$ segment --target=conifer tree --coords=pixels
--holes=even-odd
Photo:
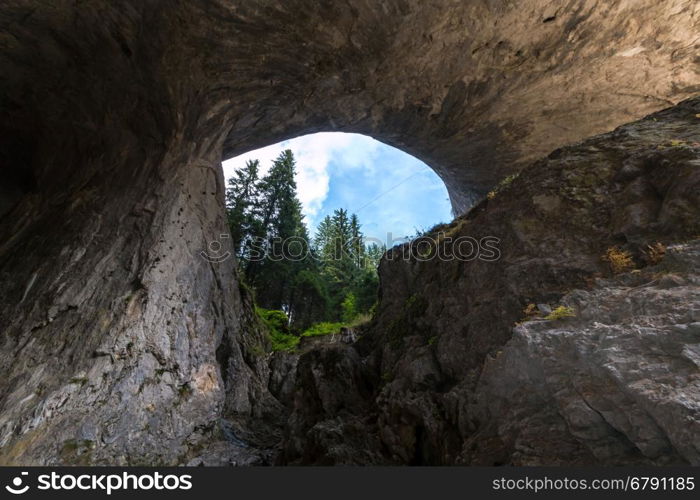
[[[309,248],[309,236],[302,212],[302,206],[297,196],[295,176],[296,164],[292,151],[286,150],[279,155],[266,175],[259,179],[259,162],[251,161],[230,180],[227,192],[228,219],[237,252],[246,281],[254,289],[256,304],[264,309],[284,311],[292,330],[299,332],[317,323],[324,322],[352,321],[357,315],[366,313],[375,303],[378,284],[376,268],[385,248],[376,244],[366,245],[359,218],[342,208],[325,217],[318,226],[313,243]]]
[[[251,239],[257,232],[255,212],[258,201],[258,182],[259,160],[247,161],[243,168],[235,172],[234,176],[229,179],[226,194],[227,217],[235,250],[240,262],[245,262],[247,253],[245,249]]]

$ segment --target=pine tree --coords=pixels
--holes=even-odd
[[[356,214],[352,214],[350,218],[350,233],[351,237],[350,244],[350,253],[357,267],[362,267],[364,263],[364,252],[365,250],[364,237],[360,229],[360,225],[359,220]]]
[[[291,151],[286,149],[274,162],[266,176],[258,178],[259,165],[257,161],[248,162],[229,182],[227,193],[227,208],[229,222],[239,258],[248,284],[254,288],[257,305],[268,310],[282,310],[293,330],[299,332],[317,323],[328,321],[351,321],[359,314],[366,313],[375,303],[378,284],[377,265],[385,249],[375,244],[366,245],[359,218],[340,208],[324,218],[319,225],[311,249],[308,243],[308,232],[297,195],[295,177],[296,162]]]
[[[303,220],[302,206],[297,197],[295,175],[296,162],[291,150],[284,150],[274,162],[269,172],[257,183],[258,201],[255,205],[253,227],[259,229],[253,233],[255,250],[266,258],[250,260],[246,269],[246,277],[255,290],[257,303],[266,309],[283,309],[291,318],[304,302],[296,289],[297,275],[304,270],[309,270],[314,264],[309,254],[308,239],[308,232]]]
[[[380,261],[383,255],[386,251],[386,246],[381,244],[381,246],[376,243],[372,243],[371,245],[366,246],[364,253],[364,267],[371,270],[376,271],[378,267]]]
[[[227,218],[233,241],[234,248],[241,264],[246,261],[246,247],[257,231],[256,224],[255,212],[258,201],[258,182],[259,160],[247,161],[243,168],[235,172],[235,176],[229,179],[226,195]]]

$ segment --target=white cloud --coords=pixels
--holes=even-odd
[[[418,159],[368,137],[356,134],[334,133],[318,133],[292,139],[251,152],[224,162],[224,173],[228,178],[249,159],[258,159],[261,163],[261,174],[265,174],[276,157],[285,149],[292,149],[297,161],[297,188],[308,228],[312,234],[325,213],[341,207],[358,214],[366,236],[385,242],[389,233],[396,239],[414,233],[416,229],[426,229],[438,222],[451,220],[448,196],[444,184],[430,168]]]
[[[260,160],[262,176],[268,171],[274,159],[285,149],[292,149],[297,162],[297,178],[298,196],[303,206],[304,213],[311,221],[317,216],[328,194],[330,177],[329,168],[332,161],[342,161],[344,168],[361,168],[371,170],[375,167],[371,160],[381,145],[378,141],[362,135],[333,132],[321,132],[288,140],[240,155],[223,163],[224,173],[227,179],[232,176],[235,170],[243,167],[248,160],[256,159]]]

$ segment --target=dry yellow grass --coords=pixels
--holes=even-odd
[[[634,267],[634,262],[630,253],[617,247],[610,247],[602,257],[602,259],[608,263],[612,272],[616,274],[630,270]]]
[[[666,250],[666,246],[662,243],[656,242],[647,246],[647,250],[645,251],[645,255],[647,262],[651,265],[655,265],[659,263],[664,258]]]

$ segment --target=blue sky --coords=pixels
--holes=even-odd
[[[295,138],[238,156],[223,163],[225,176],[228,178],[249,159],[259,159],[263,174],[283,149],[291,149],[297,161],[297,181],[298,193],[309,230],[313,234],[320,220],[335,209],[343,208],[358,215],[365,236],[387,241],[387,235],[391,234],[394,239],[413,234],[418,229],[426,229],[437,223],[452,220],[447,190],[440,178],[423,162],[401,151],[363,135],[325,132]]]

